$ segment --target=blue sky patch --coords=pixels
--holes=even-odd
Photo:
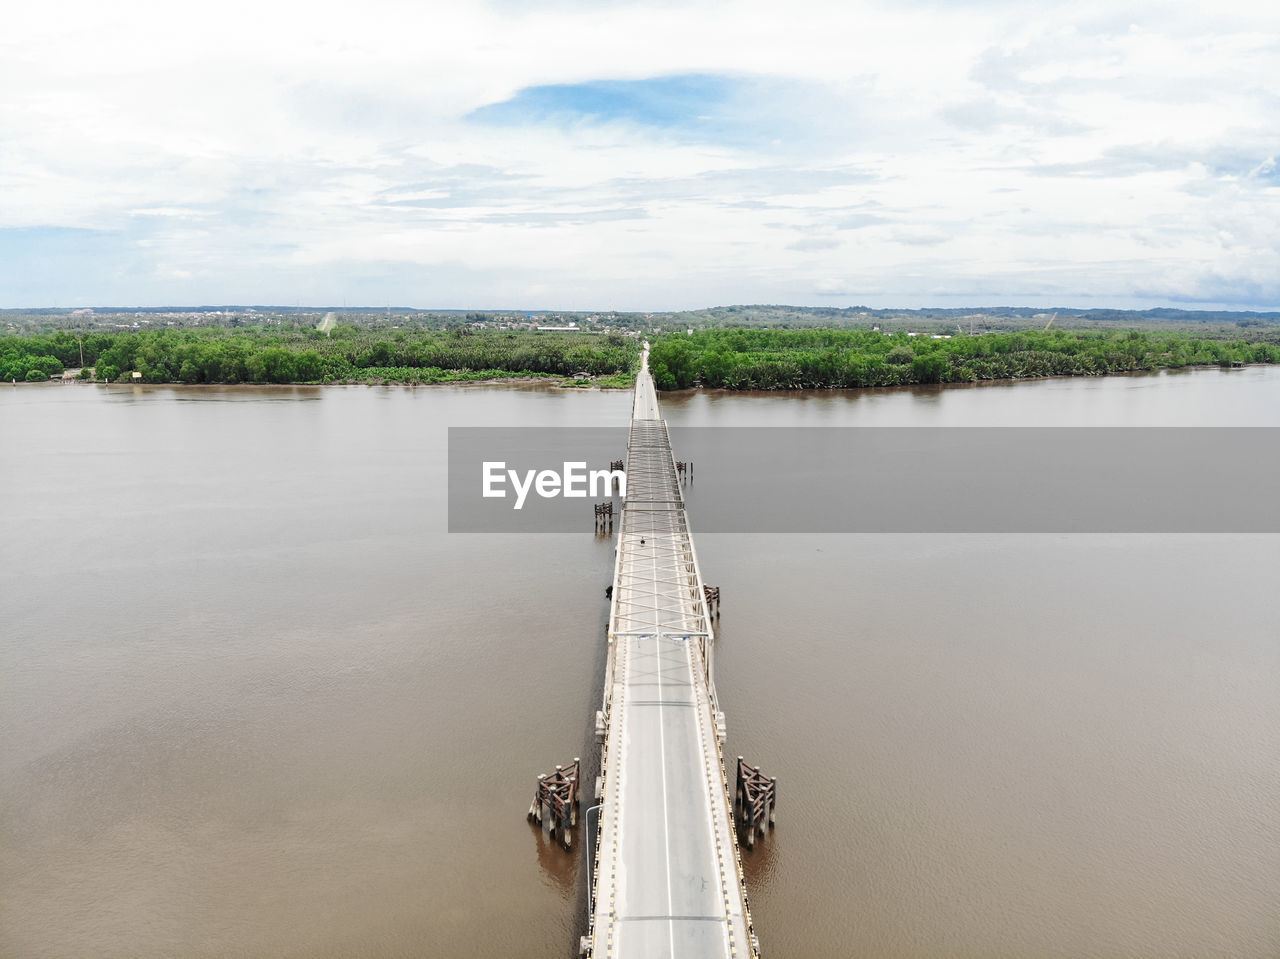
[[[721,116],[739,86],[739,81],[725,76],[696,74],[653,78],[633,81],[602,80],[583,83],[526,87],[509,100],[479,108],[470,114],[470,119],[496,125],[599,123],[620,121],[666,129],[684,129],[705,122],[706,118]]]
[[[509,99],[477,109],[467,116],[473,122],[512,128],[551,127],[564,129],[613,123],[642,128],[667,139],[773,154],[790,151],[812,152],[817,147],[840,150],[852,137],[858,124],[849,104],[819,84],[788,78],[749,75],[689,74],[634,80],[598,80],[583,83],[526,87]]]

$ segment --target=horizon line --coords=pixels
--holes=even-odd
[[[728,309],[783,309],[801,311],[884,313],[953,313],[963,311],[1032,311],[1037,314],[1114,312],[1138,314],[1160,312],[1191,313],[1228,313],[1280,318],[1280,310],[1265,310],[1256,308],[1159,306],[1139,308],[1114,307],[1032,306],[1004,304],[908,307],[904,306],[876,307],[857,305],[844,307],[799,305],[782,303],[722,304],[681,309],[655,310],[603,308],[587,309],[565,309],[548,307],[453,307],[326,305],[234,304],[187,304],[88,306],[63,307],[55,306],[0,307],[0,314],[46,313],[73,314],[78,311],[110,313],[145,312],[197,312],[210,313],[236,311],[367,313],[505,313],[581,315],[598,314],[664,316]]]

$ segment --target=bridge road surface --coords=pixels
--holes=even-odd
[[[649,371],[647,343],[636,385],[627,464],[627,492],[621,517],[610,621],[604,708],[597,718],[597,733],[603,737],[601,803],[590,936],[582,944],[594,959],[682,959],[757,956],[733,824],[733,809],[720,749],[723,727],[706,658],[713,637],[667,430]]]

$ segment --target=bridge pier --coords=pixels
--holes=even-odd
[[[550,838],[558,833],[561,842],[566,850],[571,848],[572,838],[569,830],[577,825],[579,802],[578,788],[580,765],[580,759],[575,757],[572,763],[567,766],[556,765],[556,773],[549,775],[539,775],[535,796],[528,812],[528,821],[540,823],[545,836]]]
[[[768,828],[772,829],[776,821],[776,799],[777,795],[776,778],[762,775],[759,767],[747,764],[742,756],[738,756],[736,805],[740,807],[740,824],[744,830],[748,848],[753,848],[757,831],[763,836]]]
[[[720,612],[720,588],[716,586],[703,585],[706,609],[709,615],[719,618]]]

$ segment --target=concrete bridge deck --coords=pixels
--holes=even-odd
[[[596,726],[603,739],[602,768],[603,782],[589,945],[595,959],[757,956],[734,830],[733,808],[722,757],[723,725],[708,664],[712,649],[712,629],[669,438],[648,368],[646,347],[636,388],[627,459],[627,493],[621,517],[608,637],[609,653],[602,714]]]

